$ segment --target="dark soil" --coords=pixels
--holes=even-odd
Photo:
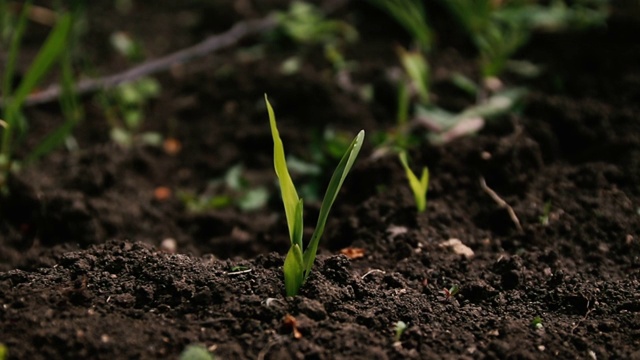
[[[364,128],[369,136],[392,127],[395,95],[384,79],[385,68],[396,65],[394,45],[407,41],[403,31],[362,2],[351,2],[333,14],[357,26],[362,37],[345,55],[360,64],[353,79],[376,84],[376,102],[367,103],[339,88],[319,49],[311,49],[299,74],[288,76],[279,74],[280,62],[298,51],[295,46],[266,45],[263,58],[242,56],[242,50],[266,40],[258,37],[159,77],[164,92],[148,109],[146,127],[179,140],[183,150],[172,156],[161,149],[139,145],[127,150],[111,143],[103,114],[90,97],[84,99],[88,119],[77,129],[78,152],[58,151],[12,177],[10,197],[3,199],[0,244],[0,340],[9,348],[9,359],[144,359],[175,358],[188,344],[203,343],[220,359],[328,359],[485,358],[640,359],[640,70],[639,19],[616,7],[605,28],[566,34],[538,34],[518,56],[546,65],[546,73],[531,82],[523,113],[488,125],[480,134],[440,146],[422,145],[411,152],[414,165],[427,164],[432,174],[427,212],[417,215],[404,174],[395,156],[372,160],[372,144],[366,144],[333,209],[314,272],[297,297],[285,298],[281,267],[289,242],[272,166],[272,142],[261,94],[268,93],[276,112],[287,152],[308,159],[311,155],[310,143],[328,126],[351,135]],[[236,21],[264,16],[272,7],[285,8],[288,1],[225,3],[195,6],[162,1],[152,7],[140,6],[130,15],[91,23],[85,56],[95,62],[96,71],[112,72],[129,65],[106,50],[109,32],[128,30],[142,41],[150,59],[224,30]],[[241,162],[251,186],[266,185],[272,193],[267,207],[247,213],[234,207],[191,214],[177,196],[180,191],[203,192],[209,182]],[[449,48],[465,41],[454,33],[451,40],[439,39],[440,51],[434,55],[435,75],[473,68],[472,51],[458,52]],[[62,116],[54,104],[29,109],[34,136],[42,133]],[[515,210],[523,231],[480,185],[481,178]],[[467,101],[453,93],[449,99],[443,79],[435,78],[442,103],[456,105]],[[475,252],[471,257],[460,256],[442,244],[456,238]],[[105,19],[112,2],[88,6],[88,19]],[[346,247],[364,248],[364,257],[350,260],[339,252]],[[311,201],[306,210],[306,224],[314,224],[319,205]],[[174,194],[164,201],[154,197],[154,189],[167,186]],[[396,342],[394,326],[403,320],[409,327]],[[294,315],[300,338],[283,318]],[[168,238],[175,239],[176,250],[160,246]],[[444,290],[459,285],[460,293],[449,297]],[[550,204],[547,224],[541,221],[546,203]],[[327,160],[326,177],[336,162]],[[540,316],[542,328],[531,325]],[[439,27],[452,25],[438,19]]]

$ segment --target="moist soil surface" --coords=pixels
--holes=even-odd
[[[345,57],[357,64],[351,78],[355,84],[374,84],[375,100],[368,103],[339,85],[319,46],[306,48],[299,73],[284,76],[279,70],[283,60],[301,52],[297,45],[254,36],[233,47],[158,76],[163,93],[147,107],[145,130],[158,131],[182,144],[179,152],[138,144],[126,149],[111,142],[104,115],[91,96],[82,97],[86,118],[74,134],[80,150],[58,150],[12,176],[10,195],[3,199],[0,244],[0,342],[7,346],[10,359],[143,359],[176,358],[190,344],[203,344],[221,359],[272,359],[543,358],[640,359],[640,94],[640,22],[624,9],[614,8],[606,26],[581,32],[537,34],[517,56],[545,66],[543,74],[525,82],[529,89],[521,113],[488,123],[478,134],[437,146],[425,142],[410,151],[412,165],[428,165],[431,175],[427,212],[417,214],[405,176],[396,156],[374,157],[371,141],[365,145],[334,206],[313,272],[298,297],[285,297],[281,269],[289,241],[272,165],[272,142],[262,97],[266,91],[274,107],[287,153],[312,162],[314,146],[327,128],[350,137],[363,128],[370,137],[393,128],[395,90],[385,79],[385,69],[397,65],[395,46],[409,41],[401,28],[362,1],[336,5],[331,16],[350,22],[360,33],[360,41],[345,48]],[[108,35],[116,29],[131,32],[144,44],[147,58],[158,57],[228,29],[234,22],[263,16],[273,9],[286,9],[287,1],[182,4],[161,1],[152,7],[139,4],[131,14],[107,17],[112,1],[88,6],[89,32],[82,51],[97,73],[120,71],[131,65],[108,50]],[[205,193],[209,182],[241,163],[248,186],[265,186],[271,194],[265,207],[245,212],[236,205],[194,212],[181,199],[182,192]],[[438,103],[454,108],[473,102],[447,84],[446,75],[457,70],[474,77],[474,53],[453,22],[438,20],[434,25],[445,34],[433,56],[434,88]],[[26,148],[62,117],[56,104],[44,104],[26,110],[32,126]],[[294,175],[295,182],[326,184],[337,161],[320,148],[322,176]],[[311,199],[305,203],[305,224],[315,224],[320,203]],[[481,180],[512,208],[519,225],[482,185]],[[455,238],[473,252],[465,255],[448,245]],[[345,248],[362,249],[362,257],[344,256]],[[395,328],[400,320],[408,326],[397,338]],[[170,189],[169,196],[158,196],[158,187]],[[444,290],[458,286],[460,291],[452,296]],[[434,14],[447,16],[434,4]]]

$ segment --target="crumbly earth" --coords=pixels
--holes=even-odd
[[[12,177],[11,194],[3,200],[0,241],[0,342],[8,346],[10,359],[143,359],[176,358],[188,344],[204,344],[220,359],[541,359],[640,359],[640,90],[640,47],[637,41],[640,22],[632,13],[615,7],[606,28],[566,34],[538,34],[518,56],[546,65],[543,75],[527,82],[530,90],[520,115],[490,123],[479,134],[439,146],[425,144],[411,150],[412,163],[429,165],[431,179],[427,212],[417,214],[401,166],[395,157],[372,158],[372,144],[366,144],[333,209],[312,275],[297,297],[285,298],[281,267],[289,241],[271,163],[271,139],[261,95],[266,91],[275,107],[287,152],[309,159],[310,145],[328,126],[351,135],[363,127],[370,137],[393,126],[395,94],[384,79],[384,69],[396,63],[393,43],[407,41],[403,31],[362,2],[349,2],[333,14],[356,25],[362,37],[345,54],[358,63],[353,81],[374,84],[377,101],[368,104],[339,87],[317,48],[309,50],[300,73],[286,76],[279,73],[280,62],[298,51],[293,44],[265,46],[262,58],[246,49],[265,40],[257,38],[159,77],[164,92],[148,109],[145,127],[180,140],[183,149],[173,156],[158,148],[138,145],[126,150],[110,142],[104,116],[88,96],[84,100],[88,119],[77,128],[78,152],[58,151]],[[147,46],[150,58],[226,29],[237,20],[265,15],[270,8],[284,8],[287,1],[200,4],[200,10],[162,0],[157,7],[141,6],[115,23],[96,21],[89,32],[99,46],[113,30],[131,31]],[[272,196],[264,208],[246,213],[234,207],[191,213],[177,196],[181,191],[203,192],[209,182],[240,162],[244,166],[247,183],[269,187]],[[464,36],[439,19],[435,24],[450,32],[452,39],[440,39],[441,50],[434,55],[435,90],[441,103],[455,107],[470,101],[442,80],[452,71],[473,72],[472,55],[451,50],[448,46],[464,44]],[[28,109],[35,137],[61,118],[54,105]],[[106,50],[90,48],[87,53],[105,73],[126,65]],[[490,195],[481,180],[514,210],[520,225]],[[310,200],[305,214],[306,224],[313,224],[320,206]],[[465,257],[445,243],[456,238],[474,254]],[[111,10],[106,3],[88,7],[89,19]],[[363,249],[364,257],[349,259],[339,251],[347,247]],[[162,185],[173,192],[168,199],[157,198],[153,192]],[[335,161],[329,160],[319,182],[325,184]],[[396,338],[397,322],[406,322],[407,329]],[[456,295],[446,294],[454,285],[460,288]],[[310,178],[295,176],[299,183]]]

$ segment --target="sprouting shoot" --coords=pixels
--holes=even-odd
[[[306,248],[303,244],[303,200],[299,198],[295,187],[288,171],[283,144],[278,131],[274,111],[265,94],[265,101],[267,106],[274,145],[274,168],[279,181],[291,242],[291,246],[285,258],[283,269],[284,274],[285,288],[287,296],[295,296],[308,277],[313,266],[319,244],[330,210],[347,175],[353,165],[362,146],[365,134],[364,130],[360,131],[354,139],[340,161],[332,176],[322,202],[316,227]]]

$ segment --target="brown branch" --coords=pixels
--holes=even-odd
[[[509,215],[519,232],[523,233],[523,229],[519,220],[513,208],[495,192],[495,191],[488,187],[484,178],[485,177],[480,177],[480,184],[483,190],[502,208],[507,209]]]
[[[214,35],[195,45],[178,51],[157,59],[150,60],[123,72],[100,78],[82,80],[74,86],[75,94],[79,95],[104,89],[112,88],[120,84],[138,79],[145,76],[168,70],[175,65],[193,60],[208,54],[234,45],[245,37],[261,33],[276,26],[275,17],[269,16],[263,19],[245,21],[237,23],[225,33]],[[29,95],[26,99],[24,105],[28,106],[50,102],[59,98],[62,93],[62,87],[56,83],[41,91]],[[4,105],[5,100],[3,97],[0,101],[0,106]]]

